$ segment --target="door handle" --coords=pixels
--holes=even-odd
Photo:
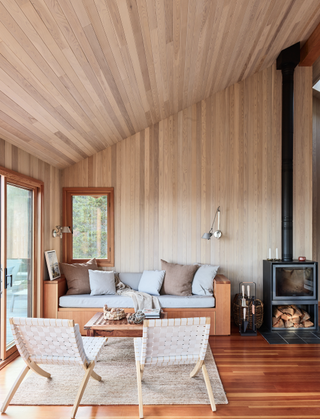
[[[13,282],[13,275],[11,274],[7,274],[7,268],[5,268],[5,273],[4,284],[4,288],[7,289],[8,287],[8,282],[7,278],[11,277],[10,278],[10,285],[12,288]]]

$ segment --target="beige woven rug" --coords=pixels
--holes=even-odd
[[[136,374],[133,342],[133,338],[110,338],[102,352],[94,370],[103,378],[101,382],[90,379],[81,402],[82,405],[138,405],[138,400]],[[171,404],[210,404],[201,370],[195,378],[188,378],[194,365],[159,367],[146,367],[143,376],[142,389],[143,401],[144,405]],[[51,380],[39,376],[33,372],[29,372],[16,393],[10,404],[23,405],[73,405],[79,386],[84,375],[84,370],[80,367],[59,366],[43,365],[44,369],[52,374]],[[211,350],[209,346],[205,360],[215,399],[216,404],[224,404],[228,403]]]

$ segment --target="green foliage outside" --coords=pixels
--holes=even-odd
[[[28,259],[32,256],[32,231],[33,227],[32,216],[33,211],[32,192],[28,190],[8,184],[7,187],[7,258],[19,259],[23,258]]]
[[[72,204],[73,206],[73,259],[103,258],[107,258],[108,254],[107,227],[107,208],[108,210],[107,196],[94,197],[92,196],[73,196]]]

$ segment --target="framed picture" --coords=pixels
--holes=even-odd
[[[49,275],[50,280],[54,280],[60,277],[61,275],[57,258],[56,252],[55,250],[45,251],[45,257]]]

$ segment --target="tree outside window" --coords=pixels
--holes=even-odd
[[[113,188],[64,188],[64,215],[66,220],[64,225],[70,225],[73,231],[73,235],[68,234],[64,235],[65,242],[64,259],[69,263],[88,260],[92,258],[97,258],[100,266],[113,266],[114,262],[114,225],[113,192]]]

